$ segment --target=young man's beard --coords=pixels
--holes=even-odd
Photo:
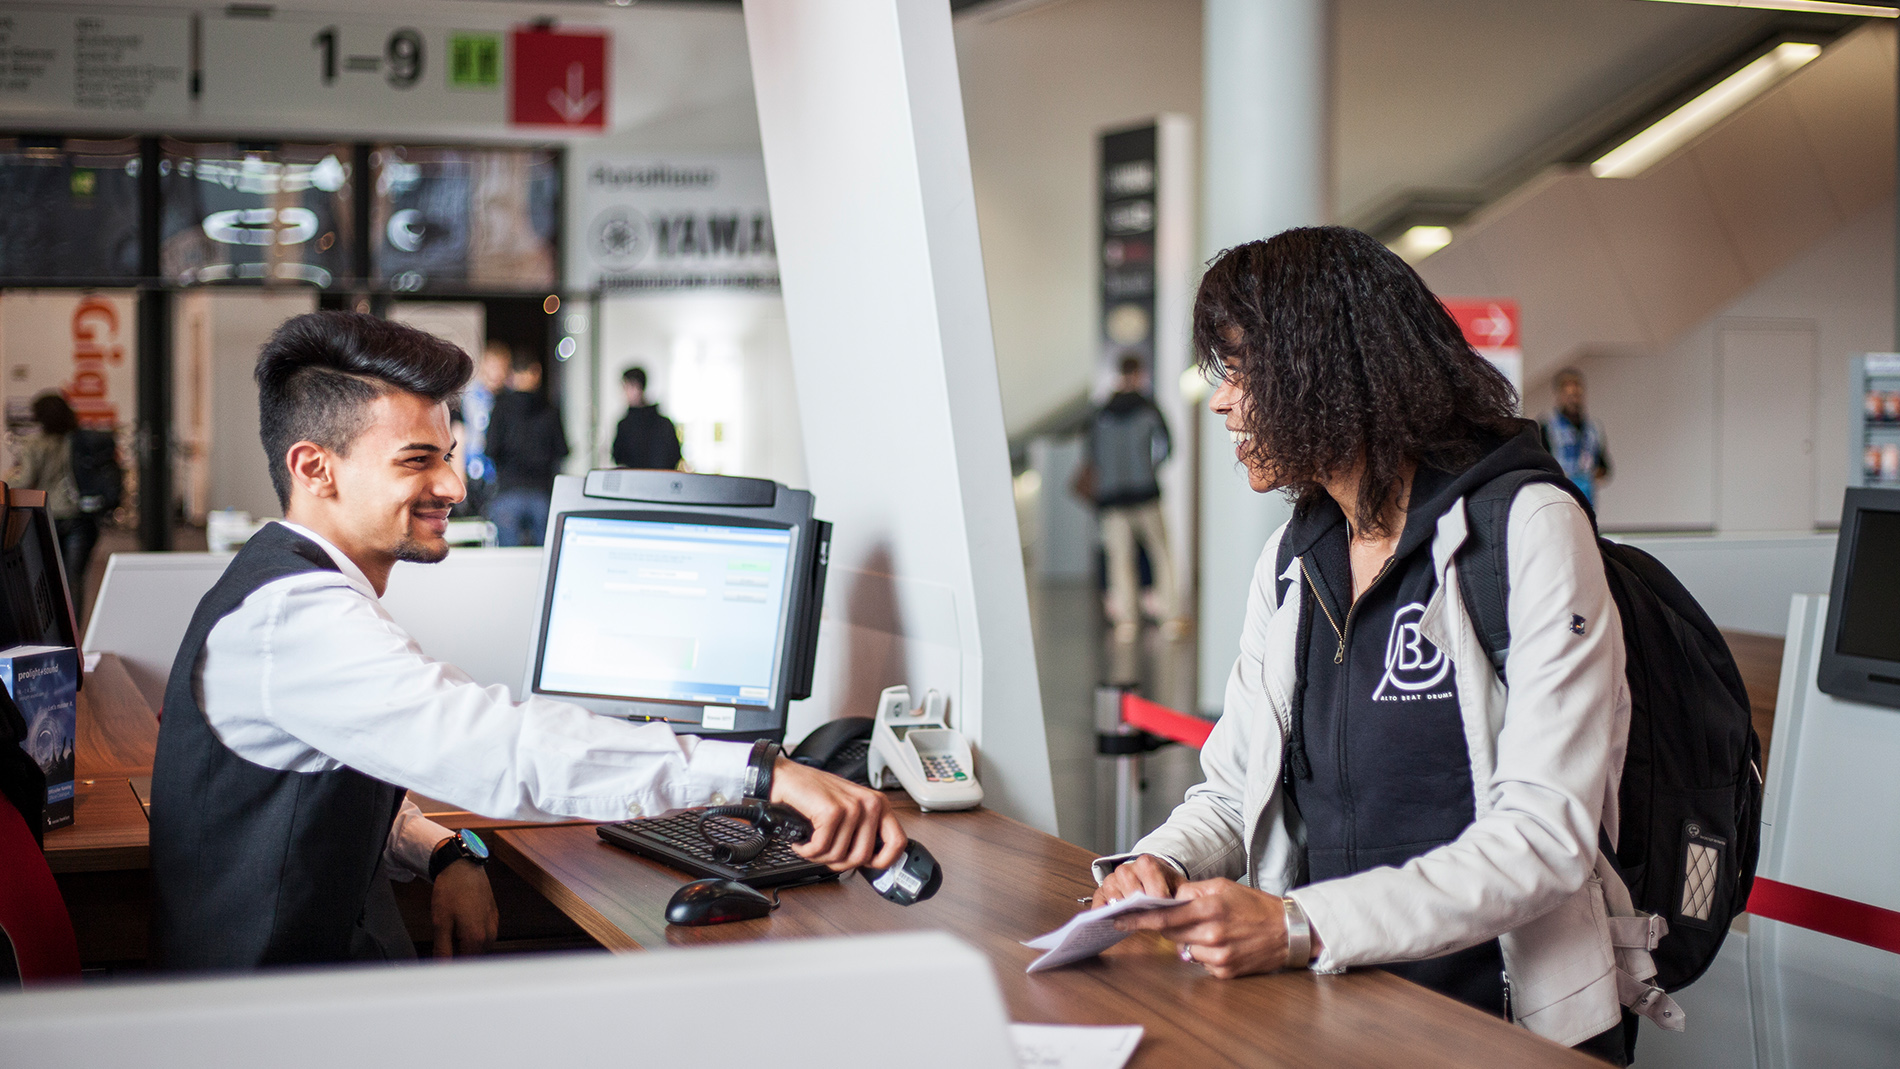
[[[450,548],[446,541],[437,547],[428,546],[406,535],[393,549],[392,554],[396,560],[417,563],[439,563],[449,554]]]
[[[445,541],[438,545],[429,545],[405,534],[392,549],[392,556],[399,561],[418,563],[437,563],[445,559],[451,549]],[[420,507],[431,510],[450,508],[454,502],[446,501],[424,502]]]

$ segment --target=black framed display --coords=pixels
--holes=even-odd
[[[370,155],[374,176],[371,218],[371,279],[399,293],[440,290],[545,290],[557,284],[560,154],[552,149],[433,147],[378,145]]]
[[[140,275],[140,146],[136,139],[98,141],[53,137],[0,137],[0,278],[45,284],[94,283],[134,279]]]
[[[1853,488],[1846,491],[1817,678],[1818,689],[1834,697],[1900,708],[1900,489]]]
[[[231,282],[304,282],[323,288],[350,276],[353,239],[353,153],[350,145],[206,143],[165,139],[161,161],[162,215],[160,269],[166,280],[179,285]]]

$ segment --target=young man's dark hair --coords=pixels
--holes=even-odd
[[[35,422],[39,424],[42,433],[52,436],[67,434],[77,429],[77,419],[73,410],[65,399],[57,392],[48,392],[34,399],[31,409]]]
[[[294,317],[282,324],[262,348],[254,373],[260,397],[259,427],[273,485],[282,506],[289,507],[291,483],[285,454],[298,441],[309,441],[343,455],[368,422],[367,407],[379,397],[398,390],[423,396],[432,402],[447,401],[461,390],[472,374],[473,362],[458,346],[423,331],[359,312],[322,311]]]
[[[533,370],[538,371],[542,370],[541,360],[533,353],[523,350],[515,350],[511,360],[511,371],[518,373]]]
[[[1303,509],[1324,495],[1319,480],[1366,462],[1356,511],[1369,533],[1381,533],[1408,461],[1454,471],[1477,459],[1480,439],[1513,434],[1517,395],[1507,379],[1472,349],[1451,315],[1405,262],[1368,234],[1341,226],[1296,229],[1226,250],[1216,258],[1201,282],[1192,323],[1200,366],[1218,379],[1228,374],[1222,358],[1237,359],[1250,406],[1243,415],[1250,456],[1270,462],[1278,486],[1292,491]]]
[[[626,369],[623,373],[623,383],[634,386],[644,391],[648,383],[647,373],[643,367],[635,366]]]
[[[1119,361],[1119,373],[1124,376],[1136,374],[1144,370],[1144,362],[1141,356],[1137,353],[1131,351],[1124,354]]]

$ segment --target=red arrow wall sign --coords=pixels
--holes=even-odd
[[[608,35],[604,32],[561,32],[526,27],[511,33],[512,62],[510,124],[601,131],[609,123]]]

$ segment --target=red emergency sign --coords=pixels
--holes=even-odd
[[[1479,349],[1519,349],[1519,309],[1516,301],[1507,299],[1447,299],[1442,302],[1460,327],[1468,343]]]

